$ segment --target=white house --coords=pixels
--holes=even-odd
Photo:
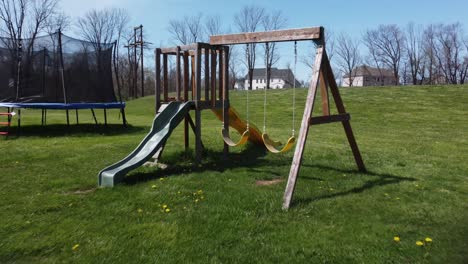
[[[348,74],[343,76],[342,83],[342,87],[348,87],[350,86],[355,87],[372,86],[395,85],[395,78],[392,69],[379,69],[364,65],[356,67],[352,72],[350,77]]]
[[[291,69],[285,69],[271,68],[270,85],[270,89],[280,89],[293,87],[294,81],[296,82],[296,87],[301,87],[300,82],[296,80],[294,75]],[[265,89],[266,85],[266,68],[259,68],[253,70],[252,90]],[[248,73],[244,79],[239,79],[236,83],[234,87],[236,89],[246,89],[249,85],[249,79]]]

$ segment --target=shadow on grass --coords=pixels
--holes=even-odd
[[[329,199],[348,195],[361,193],[367,190],[378,187],[393,184],[397,184],[404,181],[416,181],[417,179],[409,177],[405,177],[388,174],[375,173],[370,171],[365,172],[361,172],[357,170],[350,170],[340,169],[332,167],[319,165],[302,165],[311,168],[317,168],[323,170],[332,170],[337,172],[351,174],[351,176],[357,176],[361,175],[374,177],[376,178],[365,182],[360,186],[344,191],[312,197],[306,198],[301,198],[293,199],[292,206],[298,206],[307,204],[324,199]],[[305,176],[300,176],[301,180],[302,179],[323,180],[321,179]]]
[[[222,172],[229,169],[242,167],[249,168],[265,165],[271,162],[261,158],[267,154],[266,150],[257,146],[249,143],[246,148],[240,153],[230,153],[228,159],[224,158],[223,153],[208,150],[204,151],[202,164],[198,166],[194,163],[193,152],[190,150],[186,152],[180,152],[163,158],[163,163],[172,164],[178,164],[176,165],[172,165],[165,169],[153,170],[149,172],[139,172],[133,173],[124,178],[123,182],[126,184],[131,185],[155,179],[169,176],[173,177],[183,174],[193,173],[207,171],[213,171]]]
[[[129,125],[125,127],[121,124],[111,124],[105,125],[101,124],[95,125],[97,124],[73,124],[68,126],[65,124],[54,124],[45,126],[37,125],[26,125],[21,127],[18,135],[18,129],[15,127],[10,129],[10,135],[7,139],[12,140],[19,139],[23,137],[50,137],[73,136],[89,136],[89,134],[110,135],[118,135],[125,134],[138,133],[144,130],[149,130],[145,127],[137,127]]]

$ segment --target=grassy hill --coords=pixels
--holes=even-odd
[[[97,173],[106,166],[126,156],[146,134],[153,118],[153,97],[148,97],[128,102],[127,116],[131,126],[125,129],[121,127],[117,111],[109,111],[109,127],[93,125],[90,111],[80,111],[80,125],[65,126],[65,113],[49,111],[47,127],[40,127],[40,111],[23,110],[23,130],[20,138],[0,139],[2,158],[0,165],[0,262],[37,263],[70,262],[95,263],[367,263],[467,263],[468,256],[468,86],[435,86],[431,87],[403,87],[342,89],[342,93],[368,173],[358,173],[343,130],[339,123],[316,126],[311,128],[292,208],[287,212],[280,210],[285,182],[268,186],[257,186],[256,180],[286,180],[293,152],[277,156],[251,145],[232,150],[228,161],[222,158],[221,124],[210,111],[204,111],[202,133],[206,152],[201,166],[193,166],[193,151],[184,153],[182,127],[177,128],[169,140],[162,161],[169,165],[165,170],[145,167],[132,172],[123,184],[111,189],[97,189]],[[274,139],[286,140],[291,133],[292,90],[268,91],[267,130]],[[250,118],[259,128],[263,128],[263,92],[250,92]],[[245,92],[232,91],[232,105],[245,117]],[[306,89],[298,89],[296,131],[299,127],[306,95]],[[417,247],[416,242],[430,237],[433,241]],[[400,236],[400,242],[393,241],[395,236]],[[97,115],[102,123],[102,111]]]

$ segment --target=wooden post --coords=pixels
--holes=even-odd
[[[168,58],[167,54],[163,54],[163,98],[164,102],[168,102]]]
[[[195,85],[194,89],[195,93],[195,122],[196,130],[195,141],[196,163],[200,164],[201,162],[202,151],[201,142],[201,85],[201,46],[197,45],[195,56]]]
[[[176,55],[176,95],[176,100],[179,101],[181,100],[181,71],[180,50],[180,46],[177,46]]]
[[[342,100],[335,80],[330,63],[327,56],[325,56],[324,61],[324,69],[330,86],[330,90],[334,99],[338,112],[338,113],[342,114],[346,113],[345,107]],[[366,170],[365,166],[363,161],[356,141],[349,120],[343,120],[342,123],[344,129],[349,143],[357,166],[360,171],[365,172]]]
[[[183,54],[183,59],[184,67],[183,65],[184,70],[183,72],[184,76],[183,80],[184,98],[185,103],[189,100],[188,95],[190,79],[189,72],[190,71],[189,64],[189,55],[188,51],[184,51]],[[185,150],[187,151],[189,147],[189,121],[190,115],[188,112],[184,120],[184,142]]]
[[[219,52],[219,65],[218,63],[219,69],[218,71],[219,75],[219,81],[218,79],[219,85],[218,83],[219,95],[220,99],[222,100],[223,96],[223,73],[222,75],[223,69],[223,57],[222,59],[223,53],[223,49],[220,49]]]
[[[288,209],[290,205],[294,192],[297,178],[302,162],[302,158],[304,150],[309,129],[309,121],[312,115],[318,83],[319,78],[319,74],[322,67],[322,58],[324,54],[324,46],[317,46],[316,54],[312,78],[309,88],[303,117],[297,141],[294,155],[290,171],[286,188],[283,199],[283,209]]]
[[[186,103],[189,99],[189,97],[188,95],[190,79],[189,74],[190,69],[189,64],[189,56],[188,51],[184,51],[183,54],[184,72],[184,76],[183,80],[184,84],[184,100]]]
[[[209,65],[210,59],[209,61],[210,49],[207,47],[205,47],[204,50],[204,68],[205,74],[204,78],[205,90],[205,104],[208,104],[210,100],[210,76],[209,78],[210,73],[210,69]]]
[[[196,84],[195,75],[195,56],[190,56],[191,60],[191,81],[192,79],[191,86],[192,94],[191,96],[192,100],[195,100],[195,88]]]
[[[162,49],[158,48],[155,51],[155,99],[155,113],[156,115],[161,105],[161,50]]]
[[[216,98],[217,100],[216,91],[216,67],[217,61],[216,63],[217,55],[216,50],[214,49],[212,49],[210,53],[211,59],[211,103],[213,108],[215,108],[216,104]]]
[[[229,48],[228,46],[224,46],[224,51],[222,52],[223,56],[223,60],[222,62],[223,66],[223,70],[222,74],[224,78],[222,99],[224,103],[223,106],[224,107],[223,112],[223,127],[228,133],[229,131],[229,103],[230,105],[229,96],[229,60],[228,62],[229,56]],[[226,158],[229,152],[229,147],[224,141],[224,145],[223,152]]]

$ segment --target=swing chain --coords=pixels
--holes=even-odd
[[[265,85],[263,89],[264,89],[264,113],[263,118],[264,116],[263,125],[263,133],[266,133],[266,121],[267,103],[267,93],[268,73],[269,55],[270,52],[269,47],[269,42],[266,42],[265,45],[266,54],[265,59]]]
[[[296,99],[296,83],[297,57],[297,41],[295,41],[294,44],[294,64],[293,83],[294,81],[293,88],[293,109],[292,132],[292,136],[296,135],[295,134],[295,117],[296,105],[295,107]]]

